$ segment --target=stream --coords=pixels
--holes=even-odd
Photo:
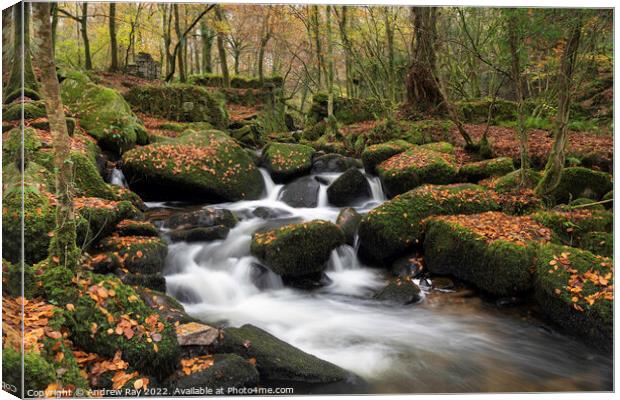
[[[315,291],[304,291],[284,286],[280,278],[268,270],[257,268],[258,260],[250,255],[251,235],[258,229],[294,222],[318,219],[335,221],[340,209],[329,205],[326,193],[327,184],[340,174],[320,174],[322,180],[317,208],[294,208],[277,199],[283,186],[274,184],[267,172],[261,168],[267,191],[264,199],[209,205],[233,211],[240,221],[224,240],[201,243],[170,243],[165,272],[168,293],[181,301],[189,314],[208,323],[223,323],[234,326],[250,323],[266,330],[296,347],[354,372],[367,380],[370,393],[422,393],[613,390],[613,362],[611,356],[593,350],[584,344],[557,332],[523,307],[502,309],[466,288],[452,291],[437,291],[421,284],[425,297],[418,305],[397,306],[372,300],[373,293],[386,284],[387,272],[363,265],[357,259],[355,247],[344,245],[332,252],[327,271],[331,283]],[[385,201],[378,178],[368,176],[373,199],[355,208],[361,213],[368,211]],[[251,212],[260,207],[277,210],[276,217],[265,219],[254,216]],[[190,207],[174,203],[154,203],[147,203],[150,209]]]

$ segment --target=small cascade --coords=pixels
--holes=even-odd
[[[283,185],[275,183],[267,170],[263,168],[258,168],[262,176],[264,181],[266,194],[265,199],[268,200],[277,201],[279,193],[282,189]]]
[[[329,207],[329,203],[327,195],[327,185],[321,184],[319,188],[318,199],[317,204],[319,208],[322,208]]]
[[[379,177],[365,174],[370,186],[373,201],[382,202],[386,200],[386,197],[383,190]]]
[[[113,185],[119,186],[124,188],[128,187],[125,176],[121,170],[117,168],[113,168],[110,173],[110,183]]]

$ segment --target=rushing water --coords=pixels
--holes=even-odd
[[[208,322],[225,322],[234,326],[251,323],[308,352],[357,373],[368,381],[370,391],[378,393],[596,390],[612,390],[612,359],[547,328],[543,323],[521,311],[500,310],[467,292],[443,293],[426,291],[425,300],[414,306],[394,306],[372,300],[372,294],[386,283],[385,272],[359,264],[354,248],[345,245],[332,252],[327,272],[331,282],[321,289],[310,292],[285,287],[277,275],[255,266],[258,262],[250,253],[251,234],[261,227],[298,220],[326,219],[334,222],[340,209],[328,205],[325,183],[320,186],[318,208],[293,208],[277,199],[282,186],[274,184],[266,171],[262,170],[267,192],[264,199],[212,205],[234,211],[242,219],[230,232],[226,239],[207,243],[175,243],[170,246],[165,272],[168,292],[182,301],[188,313]],[[363,213],[385,201],[378,178],[368,176],[373,198],[357,209]],[[281,210],[282,216],[275,220],[266,220],[252,216],[251,211],[259,207]],[[322,174],[325,182],[332,182],[338,174]],[[149,206],[166,206],[161,203],[153,203]]]
[[[127,184],[126,179],[122,171],[123,170],[117,169],[119,168],[115,168],[111,170],[110,175],[110,182],[111,184],[125,188],[127,187]]]

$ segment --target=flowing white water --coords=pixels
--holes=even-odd
[[[111,184],[125,188],[127,187],[127,184],[126,179],[123,173],[120,169],[116,168],[114,168],[111,172],[110,178],[110,182]]]
[[[310,292],[285,287],[278,276],[256,265],[259,261],[250,254],[251,233],[265,226],[297,220],[327,219],[334,222],[340,210],[321,200],[318,208],[294,208],[276,199],[282,186],[274,184],[266,171],[260,170],[265,179],[266,195],[260,200],[218,204],[213,207],[228,209],[244,217],[230,232],[226,239],[207,243],[175,243],[170,245],[165,274],[169,293],[182,301],[188,313],[208,322],[225,321],[234,326],[251,323],[308,352],[355,372],[368,380],[376,392],[423,392],[608,389],[610,385],[610,359],[581,350],[577,343],[505,313],[482,305],[477,299],[469,300],[447,294],[431,295],[421,304],[407,307],[384,304],[372,299],[373,293],[385,284],[385,272],[362,265],[357,258],[355,249],[346,245],[332,251],[327,272],[331,282],[321,289]],[[378,180],[369,177],[373,199],[357,209],[362,212],[368,211],[385,199]],[[288,213],[279,221],[247,216],[258,207],[266,207]],[[323,178],[331,182],[338,175],[326,174]]]

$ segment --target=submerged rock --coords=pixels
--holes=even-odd
[[[299,178],[292,182],[285,185],[280,194],[280,200],[293,207],[298,208],[313,208],[318,206],[318,195],[320,188],[320,184],[313,178],[309,176]]]
[[[348,157],[338,154],[326,154],[314,158],[312,165],[311,174],[344,172],[350,168],[357,168],[361,167],[360,162],[352,157]]]
[[[223,226],[231,228],[235,226],[237,222],[236,218],[230,210],[210,207],[206,207],[195,211],[186,212],[174,214],[164,221],[164,226],[170,229],[179,230],[195,228],[206,228],[218,226]]]
[[[355,241],[355,237],[357,234],[357,230],[361,221],[362,217],[354,208],[345,208],[340,211],[337,218],[336,224],[343,232],[345,236],[346,243],[353,246]]]
[[[344,234],[337,226],[330,222],[318,220],[308,222],[288,225],[264,232],[257,232],[252,236],[251,252],[276,274],[290,278],[303,277],[324,271],[332,250],[345,242]]]
[[[312,147],[298,144],[282,143],[276,143],[275,142],[266,146],[263,150],[262,163],[269,172],[275,183],[283,183],[305,174],[310,171],[312,164],[312,159],[315,151]]]
[[[415,278],[423,273],[424,269],[421,259],[417,254],[410,254],[410,255],[399,258],[392,263],[391,271],[392,275],[402,278]]]
[[[225,239],[228,235],[230,229],[227,226],[220,225],[209,227],[202,227],[187,229],[180,229],[169,232],[168,235],[173,242],[183,241],[188,242],[199,242],[219,240]]]
[[[256,366],[262,379],[280,381],[318,383],[325,383],[343,381],[349,378],[352,374],[335,365],[304,352],[279,339],[265,331],[252,325],[247,324],[239,328],[225,328],[220,345],[220,351],[238,354],[245,358],[255,358]]]
[[[146,199],[163,200],[172,199],[176,200],[235,201],[246,199],[258,199],[264,191],[264,181],[259,171],[248,154],[231,138],[223,132],[213,130],[203,131],[193,131],[189,130],[174,140],[149,145],[134,149],[123,155],[123,170],[132,189]]]
[[[418,302],[422,299],[421,291],[417,284],[414,283],[411,278],[397,278],[392,281],[385,287],[378,292],[374,297],[378,300],[391,302],[405,305]]]
[[[351,168],[338,177],[327,189],[327,196],[330,203],[339,207],[350,205],[354,205],[366,199],[370,198],[371,194],[370,186],[365,176],[357,168]]]

